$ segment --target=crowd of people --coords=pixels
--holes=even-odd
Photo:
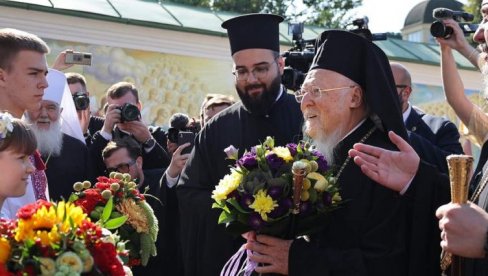
[[[447,101],[460,119],[484,145],[470,184],[470,202],[463,204],[450,203],[450,190],[446,157],[451,154],[464,154],[457,126],[445,118],[428,114],[409,103],[414,81],[405,65],[389,61],[385,53],[367,38],[347,31],[335,30],[324,31],[316,40],[314,58],[301,88],[290,94],[280,82],[286,64],[279,50],[279,25],[284,18],[269,14],[252,14],[234,17],[221,24],[228,31],[238,101],[228,95],[210,94],[203,101],[198,119],[179,112],[168,118],[169,129],[147,125],[140,117],[141,104],[137,86],[128,82],[116,82],[106,90],[102,116],[92,116],[88,105],[89,85],[83,75],[69,71],[70,66],[64,62],[67,51],[61,52],[50,69],[45,61],[50,47],[36,35],[13,29],[0,29],[0,205],[2,218],[13,218],[20,207],[39,199],[60,200],[70,197],[73,183],[86,180],[96,182],[96,177],[115,172],[128,173],[137,183],[138,188],[154,196],[148,199],[159,221],[158,256],[152,258],[147,266],[132,269],[135,275],[219,275],[226,261],[244,244],[250,260],[259,263],[254,273],[290,275],[440,275],[439,257],[442,249],[461,257],[462,275],[488,275],[488,175],[486,171],[488,156],[488,116],[467,98],[453,55],[453,49],[464,56],[488,78],[486,67],[488,54],[487,39],[488,0],[483,0],[481,6],[483,19],[474,37],[480,48],[472,48],[456,21],[449,19],[442,20],[454,33],[448,38],[437,38],[441,51],[441,72]],[[278,146],[307,139],[326,158],[333,170],[345,204],[331,214],[326,226],[320,232],[290,240],[251,232],[239,237],[231,236],[218,221],[220,212],[212,208],[211,192],[233,165],[233,160],[227,159],[224,150],[231,145],[240,150],[239,154],[269,137],[273,137]],[[193,133],[182,143],[182,133]]]

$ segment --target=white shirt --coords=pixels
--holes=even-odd
[[[32,183],[32,176],[27,179],[26,193],[23,196],[14,198],[12,197],[5,199],[2,208],[0,212],[0,217],[3,218],[15,219],[17,211],[23,206],[29,204],[36,202],[34,190]],[[46,189],[45,194],[48,201],[49,201],[49,196],[48,187],[46,184]]]

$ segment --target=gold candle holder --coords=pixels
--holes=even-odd
[[[451,202],[461,204],[467,203],[469,187],[469,179],[473,164],[473,157],[466,155],[450,155],[446,158],[448,163],[451,194]],[[447,252],[442,251],[440,266],[443,273],[450,267],[451,273],[450,275],[461,275],[462,269],[462,265],[459,258]]]

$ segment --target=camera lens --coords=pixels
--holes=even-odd
[[[453,33],[453,29],[450,27],[445,26],[442,22],[438,21],[434,21],[436,22],[433,22],[430,28],[431,35],[435,37],[449,38],[452,33]]]
[[[75,105],[76,110],[86,110],[89,106],[90,102],[89,99],[86,94],[81,94],[83,93],[78,94],[78,93],[73,96],[73,100]]]
[[[122,122],[133,121],[138,120],[140,116],[140,112],[137,106],[127,103],[122,106],[121,109],[121,120]]]

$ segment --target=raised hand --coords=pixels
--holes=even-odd
[[[419,167],[420,159],[414,149],[404,140],[393,132],[391,130],[388,134],[391,141],[397,146],[400,151],[393,151],[381,148],[360,143],[355,144],[353,149],[349,150],[349,155],[353,158],[355,163],[361,167],[362,172],[376,182],[388,188],[398,192],[402,191],[405,187],[414,177]]]

